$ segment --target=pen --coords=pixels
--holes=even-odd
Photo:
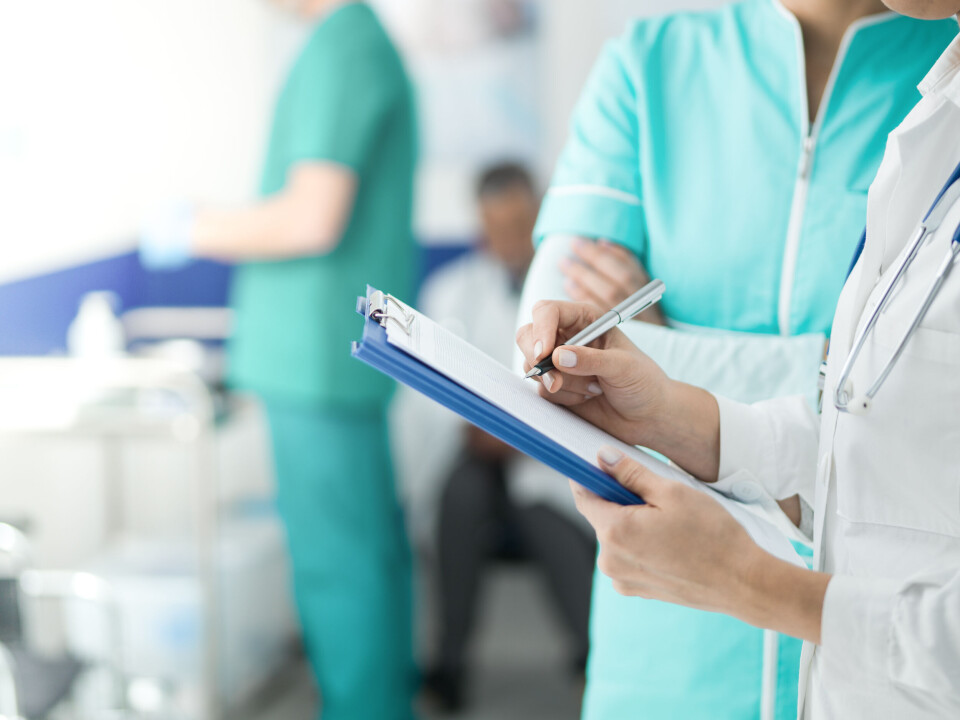
[[[562,345],[577,347],[585,346],[620,324],[631,319],[653,305],[661,299],[665,290],[665,284],[659,280],[654,280],[645,286],[609,311]],[[550,355],[534,367],[524,376],[528,379],[538,377],[555,368]]]

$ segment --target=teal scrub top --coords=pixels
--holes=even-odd
[[[575,112],[571,132],[543,206],[535,235],[572,234],[613,239],[634,251],[652,274],[667,284],[662,306],[671,320],[696,326],[781,335],[829,331],[839,293],[866,217],[866,193],[881,160],[887,135],[921,97],[915,87],[958,30],[955,21],[921,22],[887,13],[859,22],[848,33],[816,121],[809,121],[800,30],[795,18],[774,0],[749,0],[709,12],[676,14],[637,22],[603,51]],[[591,625],[591,654],[583,715],[586,720],[624,720],[629,718],[742,719],[760,717],[763,633],[729,617],[618,595],[607,578],[596,573]],[[778,718],[795,718],[800,642],[781,637],[776,704]]]
[[[352,215],[338,246],[329,254],[280,261],[243,263],[235,270],[232,297],[236,320],[230,355],[231,385],[253,391],[272,400],[322,406],[383,407],[394,387],[391,381],[350,357],[351,340],[357,340],[363,324],[355,312],[356,300],[369,283],[401,297],[412,294],[417,255],[412,232],[412,199],[417,150],[417,129],[412,88],[399,55],[373,11],[364,3],[351,3],[337,9],[318,24],[292,68],[277,101],[262,180],[262,195],[269,196],[282,190],[292,165],[305,161],[331,162],[347,167],[358,176],[358,188]]]

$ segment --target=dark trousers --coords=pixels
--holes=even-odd
[[[440,506],[438,559],[441,620],[439,664],[441,669],[457,675],[463,671],[467,648],[474,626],[484,570],[490,561],[499,557],[518,556],[533,562],[543,574],[552,599],[572,638],[575,665],[582,670],[587,656],[590,600],[596,552],[594,536],[557,511],[543,504],[519,508],[509,500],[503,463],[464,456],[451,474],[443,492]]]

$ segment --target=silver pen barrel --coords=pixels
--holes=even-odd
[[[665,291],[665,284],[659,280],[654,280],[632,295],[625,301],[606,313],[564,344],[570,346],[585,346],[605,333],[622,323],[632,318],[661,299]],[[538,377],[555,368],[549,356],[535,365],[524,377],[528,378]]]
[[[665,291],[665,284],[660,280],[653,280],[638,292],[613,309],[613,311],[618,313],[621,318],[621,322],[631,319],[644,310],[661,299]]]
[[[660,300],[665,292],[665,284],[660,280],[653,280],[636,293],[628,298],[569,340],[566,344],[570,346],[583,346],[588,344],[621,323],[631,319]]]
[[[614,310],[610,310],[598,319],[568,341],[565,344],[569,346],[582,346],[586,345],[618,325],[620,322],[621,315]]]

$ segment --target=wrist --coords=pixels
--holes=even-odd
[[[670,378],[665,376],[662,382],[658,383],[651,394],[648,416],[637,426],[642,439],[638,444],[660,452],[663,447],[668,446],[675,437],[680,429],[682,421],[681,417],[682,413],[677,407],[677,403],[683,401],[682,384]]]
[[[740,589],[736,601],[737,606],[729,612],[752,625],[773,630],[814,643],[819,644],[821,635],[821,620],[825,595],[831,575],[802,568],[776,558],[755,545],[753,551],[740,554],[743,558],[736,573]]]
[[[642,444],[668,457],[696,477],[707,482],[715,481],[718,475],[720,434],[719,425],[719,409],[715,397],[705,390],[668,378],[661,385],[654,406],[656,410],[651,416]]]

